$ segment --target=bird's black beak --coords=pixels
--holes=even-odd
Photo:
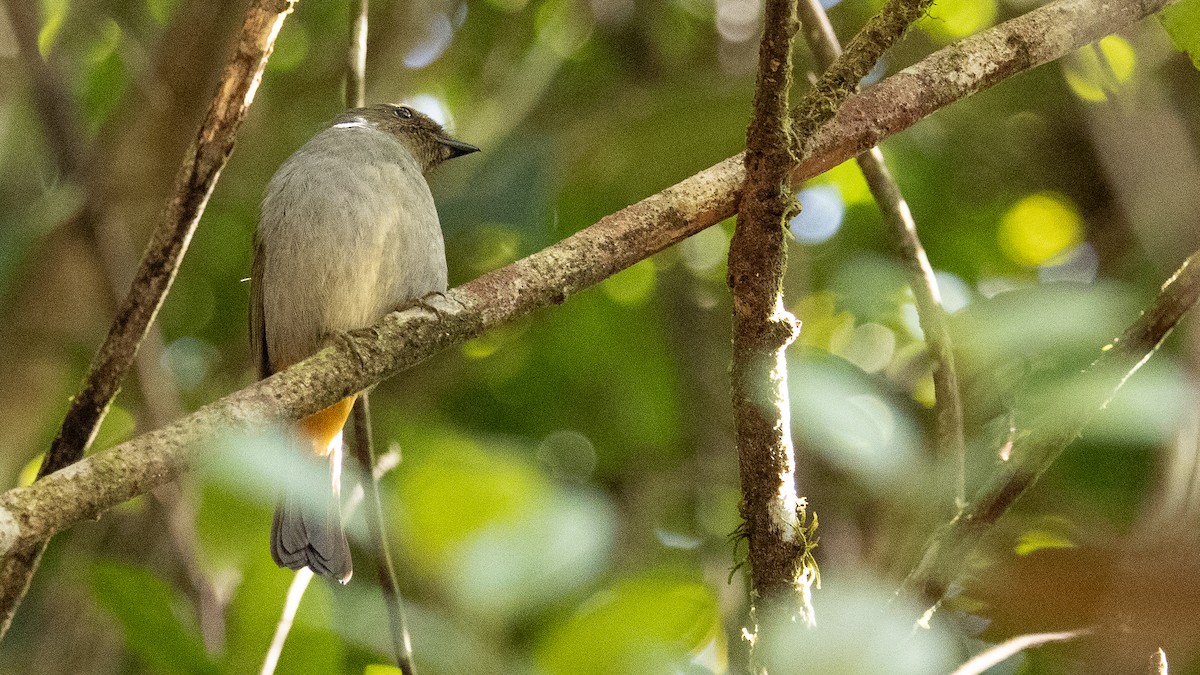
[[[450,153],[447,159],[450,159],[477,152],[481,149],[470,144],[445,136],[440,136],[437,141],[442,145],[450,149]]]

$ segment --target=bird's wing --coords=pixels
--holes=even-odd
[[[265,378],[271,374],[265,331],[265,320],[263,308],[263,270],[265,263],[265,252],[261,241],[256,233],[254,240],[254,247],[250,285],[249,318],[249,339],[252,358],[257,369],[259,378]]]

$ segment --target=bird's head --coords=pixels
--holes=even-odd
[[[446,160],[475,152],[480,148],[453,138],[433,119],[409,106],[384,103],[348,110],[334,122],[334,126],[368,126],[390,134],[402,142],[414,155],[421,164],[424,172],[428,172]]]

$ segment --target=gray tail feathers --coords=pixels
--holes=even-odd
[[[321,490],[319,498],[306,494],[298,484],[286,486],[274,514],[270,547],[272,558],[278,566],[296,570],[308,567],[318,574],[345,584],[350,580],[352,573],[352,559],[341,518],[340,497],[340,473],[332,462],[340,463],[340,452],[336,452],[329,465],[333,490]]]

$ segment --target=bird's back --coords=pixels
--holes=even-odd
[[[334,127],[318,134],[284,163],[267,187],[256,243],[253,302],[259,302],[262,355],[263,368],[271,373],[317,352],[334,333],[369,326],[395,307],[422,295],[446,289],[447,278],[443,239],[434,203],[418,162],[398,139],[369,127]]]

